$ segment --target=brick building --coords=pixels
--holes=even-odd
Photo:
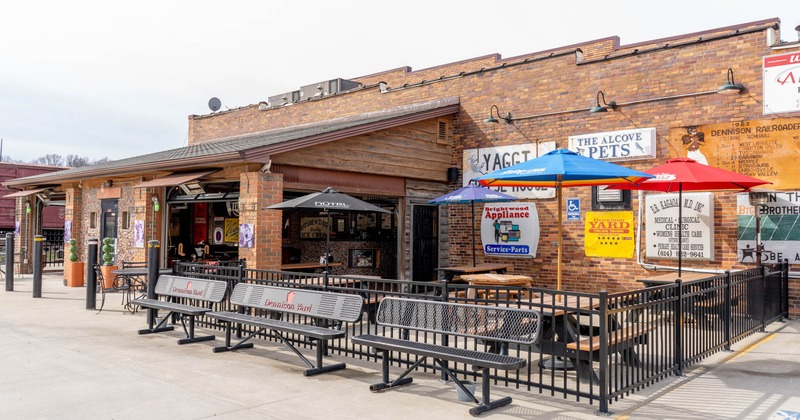
[[[523,152],[528,158],[554,148],[569,148],[643,171],[688,151],[683,140],[700,130],[705,136],[703,150],[712,164],[772,181],[774,190],[788,194],[798,190],[790,161],[800,150],[795,141],[800,132],[800,110],[771,110],[772,102],[765,99],[764,58],[800,52],[800,42],[781,42],[778,18],[627,45],[611,37],[510,58],[490,55],[420,70],[401,68],[345,80],[333,79],[274,96],[258,104],[189,118],[189,146],[89,167],[14,180],[5,184],[25,189],[55,184],[66,194],[66,216],[85,250],[85,238],[102,236],[107,223],[115,224],[119,259],[144,259],[145,248],[134,240],[132,226],[143,226],[145,240],[162,240],[164,258],[186,258],[193,247],[218,244],[202,253],[246,258],[250,267],[277,269],[288,261],[315,261],[323,251],[315,233],[313,215],[285,214],[263,208],[288,198],[329,187],[365,199],[392,211],[392,217],[347,215],[334,220],[333,257],[344,264],[336,270],[423,281],[437,278],[435,267],[472,263],[470,206],[433,207],[426,202],[467,182],[470,175],[514,163],[503,156]],[[642,225],[648,210],[636,192],[604,207],[595,188],[572,188],[566,194],[582,203],[577,220],[563,223],[564,288],[577,291],[620,290],[639,286],[635,280],[655,268],[675,267],[675,259],[648,253],[652,232]],[[753,266],[743,249],[742,221],[747,218],[747,206],[733,192],[717,192],[691,198],[706,201],[714,211],[697,235],[710,241],[696,257],[684,260],[684,269],[724,270]],[[540,230],[536,258],[489,257],[476,248],[479,261],[512,263],[514,272],[532,275],[537,286],[554,287],[556,272],[556,204],[552,195],[542,191],[538,198],[520,197],[537,205]],[[633,213],[637,234],[633,257],[586,256],[585,217],[608,208]],[[613,155],[623,144],[581,151],[581,138],[623,138],[628,134],[649,137],[644,149]],[[367,268],[350,267],[353,250],[374,250],[374,264]],[[243,223],[253,227],[255,247],[238,247],[234,237]],[[482,166],[480,150],[491,150],[495,164]],[[795,256],[786,251],[763,256],[767,262]],[[740,85],[731,96],[717,92],[725,84]],[[792,289],[792,312],[800,311],[797,286]],[[588,113],[591,108],[602,105],[608,112]],[[789,160],[769,161],[770,152]],[[490,114],[500,121],[495,124],[483,122]],[[784,74],[783,83],[798,83]]]

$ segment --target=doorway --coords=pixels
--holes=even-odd
[[[98,262],[102,261],[100,255],[102,255],[102,245],[104,237],[113,239],[114,243],[115,254],[117,248],[116,244],[118,228],[118,199],[101,199],[101,211],[100,238],[100,245],[98,248],[99,255],[98,256]],[[114,256],[114,264],[116,264],[116,255]]]
[[[414,205],[412,215],[412,281],[433,281],[437,279],[437,274],[435,270],[437,268],[439,256],[438,240],[438,206]]]

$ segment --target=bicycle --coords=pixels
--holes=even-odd
[[[99,265],[95,264],[93,267],[95,271],[96,275],[96,280],[95,285],[96,293],[100,295],[100,306],[97,312],[98,314],[102,311],[104,306],[105,300],[106,289],[104,283],[104,279],[102,271]]]

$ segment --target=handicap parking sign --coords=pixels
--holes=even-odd
[[[580,199],[576,198],[567,199],[567,220],[580,220]]]

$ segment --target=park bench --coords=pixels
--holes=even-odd
[[[304,376],[309,376],[346,368],[344,363],[322,366],[328,340],[345,337],[347,331],[325,327],[329,325],[341,326],[341,322],[355,322],[360,319],[363,306],[363,298],[359,295],[242,283],[236,285],[231,295],[230,303],[240,308],[249,308],[268,311],[275,315],[290,315],[288,320],[278,319],[238,312],[210,312],[206,315],[225,324],[225,345],[213,348],[215,353],[253,347],[253,342],[247,342],[256,335],[268,330],[299,357],[310,368],[304,371]],[[313,364],[291,342],[283,333],[302,335],[316,344],[316,360]],[[255,326],[256,330],[233,345],[231,341],[233,324]]]
[[[474,416],[489,410],[509,404],[513,399],[507,397],[494,401],[490,399],[490,369],[516,371],[526,366],[526,359],[495,352],[499,349],[507,349],[509,344],[534,345],[539,338],[541,327],[541,312],[514,308],[385,297],[380,302],[376,315],[377,325],[392,328],[388,331],[399,337],[364,334],[351,338],[354,344],[367,346],[382,354],[382,382],[370,386],[370,390],[375,392],[410,383],[414,380],[407,375],[430,357],[467,397],[478,405],[468,411]],[[482,401],[478,400],[448,366],[447,362],[470,364],[474,371],[481,371],[481,385]],[[394,380],[389,379],[390,352],[405,353],[418,356],[418,360]],[[475,343],[458,348],[447,345],[451,336],[475,340]],[[449,339],[438,344],[432,341],[434,334],[441,334]],[[419,340],[409,338],[408,330],[420,331]]]
[[[138,334],[148,334],[174,330],[174,326],[166,326],[167,321],[175,315],[180,315],[180,320],[186,334],[186,338],[178,340],[178,344],[184,344],[205,341],[214,340],[214,335],[195,337],[195,317],[204,315],[212,310],[212,305],[221,301],[225,296],[227,288],[227,283],[223,281],[209,280],[169,275],[160,275],[158,279],[155,288],[156,297],[165,297],[169,300],[142,298],[132,300],[130,304],[151,309],[169,311],[168,315],[163,317],[156,326],[155,321],[155,316],[148,316],[148,328],[139,330]],[[206,306],[197,306],[174,301],[181,298],[204,302]],[[188,318],[188,330],[186,323]]]

